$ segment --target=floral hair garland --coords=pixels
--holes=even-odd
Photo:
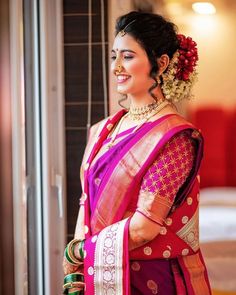
[[[194,83],[197,81],[197,74],[196,67],[198,59],[197,45],[195,41],[193,41],[191,37],[186,37],[181,34],[177,35],[179,42],[179,49],[176,51],[171,60],[166,71],[162,75],[162,83],[161,87],[164,95],[166,99],[173,102],[177,102],[183,99],[192,97],[191,91]]]

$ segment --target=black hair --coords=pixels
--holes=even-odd
[[[156,100],[157,99],[152,92],[158,85],[156,77],[158,73],[159,69],[157,61],[157,58],[162,56],[163,54],[167,54],[169,57],[171,59],[179,46],[179,42],[177,36],[177,27],[171,22],[167,20],[160,15],[151,13],[133,11],[118,18],[116,23],[115,32],[115,36],[124,29],[126,33],[132,36],[142,47],[146,51],[151,67],[150,76],[155,82],[149,90],[150,95]]]

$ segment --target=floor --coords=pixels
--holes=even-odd
[[[200,239],[201,247],[208,271],[210,282],[215,295],[236,295],[236,188],[214,188],[212,189],[206,189],[201,191],[200,214]]]

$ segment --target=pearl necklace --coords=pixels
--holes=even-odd
[[[152,117],[158,113],[164,108],[168,105],[169,105],[169,102],[166,100],[159,104],[154,104],[158,106],[156,107],[150,112],[142,119],[143,121],[138,125],[135,128],[132,132],[131,134],[135,132],[145,123]],[[126,117],[130,117],[130,111],[129,111],[121,118],[115,130],[112,134],[110,138],[112,138],[111,139],[107,146],[107,149],[109,149],[113,146],[116,139],[117,134],[118,134],[120,129],[123,122]],[[137,118],[136,120],[133,121],[137,121]],[[144,119],[146,120],[143,120]]]

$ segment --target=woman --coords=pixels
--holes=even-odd
[[[199,167],[202,156],[203,141],[200,132],[179,115],[173,106],[173,102],[190,97],[192,86],[196,78],[196,63],[198,59],[196,44],[191,38],[177,34],[174,25],[158,15],[136,12],[131,12],[119,18],[116,24],[116,34],[111,55],[111,70],[117,81],[117,91],[126,97],[130,103],[129,110],[124,109],[92,127],[81,170],[83,189],[74,240],[69,243],[65,251],[64,268],[66,274],[64,287],[65,293],[84,294],[191,294],[206,295],[211,294],[205,266],[200,252],[198,236]]]

